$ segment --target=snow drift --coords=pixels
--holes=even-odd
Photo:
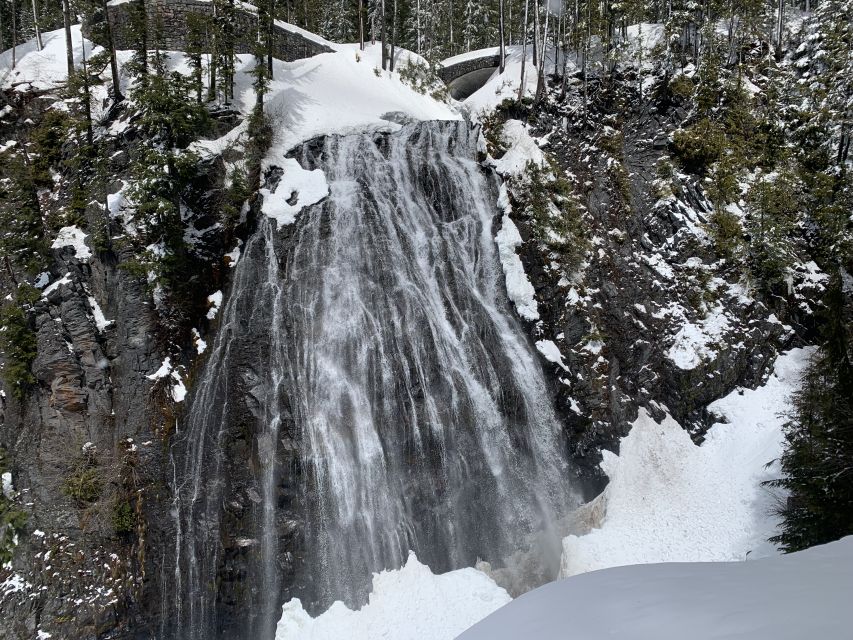
[[[593,572],[552,583],[522,596],[482,621],[460,636],[459,640],[515,640],[519,638],[535,638],[539,640],[563,640],[568,637],[586,640],[629,638],[633,640],[719,640],[724,639],[775,640],[834,639],[847,638],[853,625],[853,570],[853,536],[840,541],[785,556],[742,562],[710,563],[675,563],[622,567]]]

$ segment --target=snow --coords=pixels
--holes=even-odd
[[[355,612],[338,601],[325,612],[312,619],[297,598],[285,603],[276,632],[275,640],[377,640],[383,638],[398,640],[452,640],[461,632],[511,600],[507,592],[485,574],[473,568],[464,568],[436,576],[411,553],[405,566],[398,570],[384,571],[373,576],[372,592],[366,605]]]
[[[268,157],[274,160],[296,145],[319,135],[340,134],[377,130],[388,131],[398,130],[403,122],[411,120],[458,120],[461,116],[449,105],[417,92],[401,80],[398,72],[381,71],[381,46],[368,44],[362,52],[354,45],[336,45],[337,51],[287,63],[275,61],[274,76],[265,104],[278,136]],[[251,76],[247,72],[255,65],[252,56],[240,56],[244,78],[242,82],[242,109],[247,112],[255,105]],[[397,70],[404,68],[409,60],[420,60],[415,54],[401,49],[397,56]]]
[[[71,283],[71,275],[69,271],[60,279],[56,281],[47,287],[42,291],[42,297],[48,297],[52,293],[57,290],[62,286]]]
[[[264,188],[259,191],[263,197],[262,212],[269,217],[276,220],[278,228],[284,225],[292,224],[295,220],[297,214],[305,207],[316,203],[329,195],[329,186],[321,169],[306,170],[301,167],[298,161],[292,158],[286,158],[282,163],[284,172],[274,191]]]
[[[88,299],[97,328],[101,333],[107,328],[115,322],[112,320],[107,320],[100,306],[94,297],[88,295]]]
[[[547,360],[558,365],[565,370],[568,370],[563,361],[563,357],[557,345],[552,340],[538,340],[536,344],[537,349],[543,356]]]
[[[14,488],[12,476],[11,472],[6,471],[0,477],[0,484],[2,484],[2,494],[8,499],[12,499],[14,492]]]
[[[524,173],[529,161],[541,167],[546,165],[545,156],[528,132],[525,124],[520,121],[511,119],[506,121],[501,130],[501,138],[507,149],[506,153],[499,159],[490,161],[499,174],[505,177],[512,176],[518,176]]]
[[[508,215],[504,214],[502,218],[502,225],[495,237],[498,248],[500,260],[504,271],[508,297],[515,304],[517,311],[522,318],[532,321],[539,319],[538,306],[534,297],[535,291],[525,273],[523,265],[515,250],[517,246],[522,245],[522,239],[516,226]]]
[[[163,361],[160,367],[157,371],[152,374],[145,376],[151,380],[158,380],[170,375],[172,370],[171,359],[167,356]]]
[[[206,351],[207,347],[207,342],[201,338],[199,331],[195,327],[192,330],[193,341],[196,348],[198,354],[202,354]]]
[[[730,326],[729,321],[721,304],[710,311],[707,317],[695,323],[687,322],[682,326],[674,337],[674,341],[667,354],[669,359],[678,367],[683,370],[691,370],[698,366],[705,359],[712,358],[715,352],[714,344],[719,343]]]
[[[499,55],[499,47],[491,47],[482,49],[474,50],[456,55],[443,60],[439,63],[442,67],[446,68],[462,62],[478,59],[482,57],[489,57]]]
[[[157,371],[152,374],[145,376],[150,380],[158,381],[164,378],[171,377],[173,381],[170,391],[171,396],[175,402],[182,402],[186,396],[187,390],[179,372],[172,366],[170,357],[166,357]]]
[[[518,96],[522,63],[522,46],[511,46],[506,49],[505,71],[502,75],[496,70],[483,86],[466,99],[463,103],[464,107],[476,118],[485,113],[489,112],[506,99],[515,100]],[[525,61],[525,82],[524,95],[528,97],[534,97],[537,81],[537,70],[532,63],[532,47],[528,46]],[[553,70],[554,49],[549,46],[546,67]],[[569,60],[567,69],[570,74],[575,71],[575,65]],[[444,61],[445,66],[452,64],[455,57]]]
[[[219,290],[208,296],[207,300],[211,306],[208,311],[206,316],[209,320],[213,320],[217,315],[222,303],[223,298],[223,294],[221,290]]]
[[[224,257],[228,259],[228,265],[230,269],[236,267],[241,255],[242,240],[237,239],[237,244],[233,250],[224,254]]]
[[[58,249],[70,246],[74,248],[76,257],[79,260],[86,262],[92,255],[91,251],[84,241],[87,236],[78,226],[67,226],[61,228],[57,236],[52,243],[51,248]]]
[[[64,29],[42,33],[44,48],[39,53],[34,39],[18,45],[16,51],[17,63],[14,69],[11,68],[12,60],[12,50],[7,50],[0,54],[0,88],[6,89],[14,86],[18,91],[31,89],[46,90],[54,89],[59,84],[65,84],[67,76],[67,68]],[[74,61],[76,66],[80,64],[83,57],[81,28],[79,24],[71,26]],[[85,40],[87,58],[98,50],[92,42]]]
[[[462,634],[458,640],[515,640],[519,638],[535,638],[539,640],[564,640],[569,637],[586,640],[622,639],[639,640],[801,640],[809,638],[846,638],[853,626],[853,570],[853,536],[842,540],[789,555],[737,563],[678,563],[623,567],[594,572],[549,584],[522,596]]]
[[[760,484],[781,474],[775,461],[782,453],[784,412],[791,408],[791,399],[813,349],[795,349],[779,356],[768,382],[754,390],[738,390],[708,406],[709,411],[730,421],[713,425],[701,446],[694,445],[686,431],[668,415],[659,425],[642,409],[629,434],[621,442],[619,455],[604,450],[602,468],[611,480],[597,501],[603,502],[605,512],[599,528],[581,536],[569,535],[563,542],[562,576],[568,576],[614,566],[662,562],[742,560],[776,552],[765,540],[776,532],[777,523],[772,514],[774,496]]]

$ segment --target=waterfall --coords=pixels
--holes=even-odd
[[[340,598],[353,607],[365,601],[372,571],[401,566],[411,548],[437,572],[473,564],[479,559],[510,566],[512,554],[527,547],[534,535],[556,544],[559,537],[550,529],[572,502],[565,441],[538,358],[507,301],[494,238],[496,183],[475,161],[478,133],[462,122],[408,124],[399,133],[331,136],[307,143],[296,153],[305,169],[322,169],[329,184],[330,197],[303,211],[293,225],[280,230],[267,218],[246,244],[210,355],[195,385],[175,460],[176,562],[173,611],[181,640],[208,640],[220,601],[229,600],[216,576],[246,545],[254,615],[249,625],[254,638],[271,637],[284,592],[298,595],[317,610]],[[554,553],[553,570],[557,570],[558,548],[540,544],[539,554]],[[239,461],[239,450],[252,459]]]

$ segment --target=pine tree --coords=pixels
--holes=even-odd
[[[823,345],[812,362],[805,376],[801,389],[795,398],[795,414],[785,428],[786,448],[781,460],[784,477],[771,484],[789,491],[790,496],[779,511],[783,519],[782,532],[772,539],[788,553],[831,541],[853,533],[853,321],[853,277],[843,268],[833,278],[828,288]]]

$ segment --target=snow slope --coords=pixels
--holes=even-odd
[[[760,483],[779,476],[779,465],[764,466],[782,454],[784,413],[790,409],[791,396],[809,359],[811,349],[795,349],[779,356],[768,382],[754,390],[738,390],[711,404],[708,409],[729,421],[713,425],[701,447],[695,446],[685,431],[669,416],[660,425],[642,410],[629,435],[622,440],[619,455],[605,451],[602,467],[611,480],[598,500],[604,502],[605,514],[600,528],[582,536],[569,536],[564,539],[562,575],[567,576],[614,566],[661,562],[742,560],[775,552],[765,540],[775,533],[777,524],[772,514],[774,496]]]
[[[67,76],[65,40],[64,29],[42,33],[44,47],[40,53],[37,49],[35,38],[17,46],[16,50],[17,64],[12,70],[12,53],[9,49],[0,54],[0,87],[5,88],[14,86],[18,90],[38,89],[42,90],[55,88],[59,84],[65,84]],[[81,28],[79,24],[71,27],[74,61],[76,66],[80,64],[83,53]],[[95,44],[85,39],[86,57],[91,57]]]
[[[276,640],[377,640],[383,638],[391,640],[451,640],[468,627],[510,601],[509,595],[485,574],[473,568],[460,569],[439,575],[434,574],[410,552],[408,561],[402,569],[374,574],[372,592],[367,605],[354,612],[338,601],[316,618],[311,618],[296,598],[285,604],[276,632]]]
[[[809,639],[838,640],[849,638],[853,627],[853,536],[840,541],[784,556],[734,563],[676,563],[612,568],[554,582],[524,595],[463,633],[458,640],[516,640],[520,638],[597,640],[602,639],[659,640],[805,640]]]

